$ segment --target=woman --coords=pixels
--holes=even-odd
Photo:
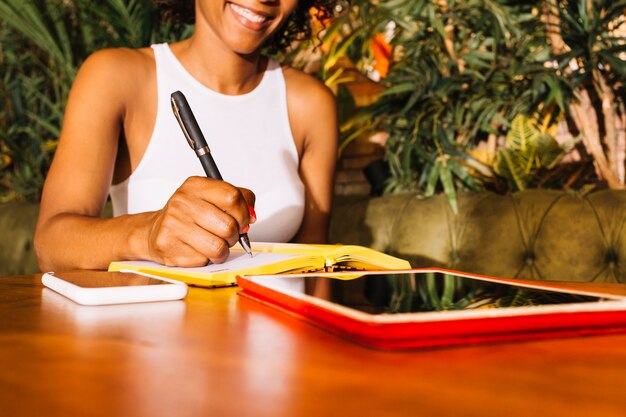
[[[299,31],[307,32],[311,6],[327,18],[336,2],[325,0],[197,0],[194,5],[195,29],[191,38],[169,45],[163,44],[137,50],[113,49],[99,51],[88,58],[79,71],[69,96],[59,145],[44,187],[35,240],[41,270],[104,269],[113,260],[150,260],[164,264],[189,267],[224,261],[241,232],[248,232],[253,241],[325,242],[331,201],[337,137],[335,97],[316,79],[290,68],[283,68],[260,53],[262,46],[284,46]],[[170,93],[179,89],[188,99],[226,183],[205,178],[199,161],[186,143],[169,106]],[[114,211],[113,219],[99,218],[110,190]],[[173,12],[183,14],[193,2],[168,2]]]

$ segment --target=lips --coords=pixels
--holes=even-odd
[[[236,4],[232,3],[228,3],[229,8],[233,13],[237,20],[243,25],[251,29],[255,30],[259,30],[263,28],[269,22],[274,18],[268,16]]]

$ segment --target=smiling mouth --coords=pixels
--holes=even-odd
[[[268,17],[259,14],[251,10],[232,3],[229,3],[230,8],[234,13],[243,18],[256,25],[260,25],[270,20]]]

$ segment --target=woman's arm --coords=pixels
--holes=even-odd
[[[334,177],[337,155],[338,137],[337,114],[335,98],[331,91],[320,82],[312,77],[292,69],[285,69],[289,115],[293,133],[300,156],[300,175],[305,187],[305,210],[303,222],[293,241],[305,243],[325,243],[328,238],[329,217],[332,204]]]
[[[255,196],[247,190],[240,190],[227,183],[198,177],[189,178],[176,192],[162,210],[108,219],[100,218],[114,173],[120,138],[126,136],[138,103],[136,97],[142,97],[142,88],[156,89],[155,75],[150,73],[153,63],[140,51],[118,49],[101,51],[89,57],[78,73],[69,97],[59,145],[44,187],[35,237],[35,246],[41,270],[62,270],[83,268],[105,269],[112,260],[142,259],[155,261],[170,265],[195,266],[205,264],[208,260],[220,262],[226,259],[229,247],[236,243],[240,229],[250,222],[246,199],[253,205]]]

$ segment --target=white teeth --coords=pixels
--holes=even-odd
[[[257,23],[261,23],[267,20],[267,18],[259,15],[248,9],[239,6],[229,2],[229,4],[232,10],[239,15],[253,22]]]

